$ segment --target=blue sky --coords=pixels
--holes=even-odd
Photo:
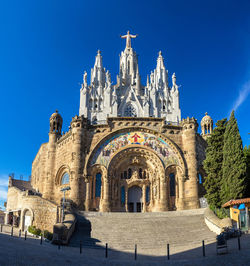
[[[157,55],[161,49],[170,77],[175,71],[180,89],[180,102],[183,118],[194,116],[199,122],[206,111],[216,121],[228,116],[234,107],[244,145],[250,145],[249,111],[250,101],[250,1],[212,1],[166,1],[93,1],[8,1],[0,2],[0,121],[1,125],[0,138],[0,207],[6,197],[8,174],[13,172],[17,178],[22,174],[26,179],[31,173],[31,164],[41,144],[48,141],[49,117],[57,108],[63,117],[64,121],[63,130],[66,131],[73,116],[79,112],[79,91],[85,69],[89,74],[98,49],[102,51],[104,65],[111,73],[113,83],[115,83],[119,64],[119,54],[125,47],[125,41],[118,37],[130,30],[132,34],[138,34],[138,38],[132,41],[132,46],[139,56],[139,70],[144,85],[148,74],[155,68]]]

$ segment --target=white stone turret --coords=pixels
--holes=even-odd
[[[81,95],[80,104],[80,115],[84,115],[93,123],[105,123],[107,117],[125,116],[138,117],[158,117],[165,118],[166,122],[177,123],[182,120],[179,105],[179,88],[176,84],[176,77],[173,73],[172,80],[172,89],[168,84],[168,72],[164,64],[164,60],[161,52],[159,52],[156,68],[147,78],[147,82],[145,88],[141,83],[141,78],[139,73],[138,58],[136,53],[131,46],[131,38],[136,38],[138,35],[131,35],[128,30],[128,34],[120,37],[126,39],[126,48],[121,52],[120,59],[119,74],[117,77],[117,85],[112,85],[110,74],[103,66],[102,57],[99,50],[97,54],[94,67],[91,71],[90,85],[87,84],[87,75],[85,72],[80,94]]]
[[[104,70],[103,65],[102,58],[100,50],[99,51],[98,49],[94,67],[94,68],[91,69],[91,85],[93,85],[95,87],[104,87],[105,83],[105,68]]]

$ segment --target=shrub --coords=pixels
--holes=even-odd
[[[210,207],[210,209],[214,212],[217,217],[221,219],[225,218],[230,217],[230,211],[228,209],[222,208],[214,208]]]
[[[53,237],[53,234],[47,230],[44,230],[43,234],[44,238],[45,238],[51,241]]]
[[[29,226],[28,228],[28,232],[29,232],[34,235],[39,236],[41,235],[41,230],[40,229],[35,227],[36,226]]]

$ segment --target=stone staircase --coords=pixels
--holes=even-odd
[[[203,239],[207,243],[215,240],[215,234],[208,229],[204,221],[204,209],[199,209],[195,210],[177,211],[157,213],[109,213],[87,212],[79,212],[77,216],[78,221],[76,226],[76,230],[70,242],[70,246],[78,246],[81,240],[84,247],[103,248],[107,242],[110,248],[126,250],[133,250],[135,243],[141,248],[148,249],[165,248],[167,243],[177,246],[190,245],[201,242]]]

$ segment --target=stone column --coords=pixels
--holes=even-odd
[[[9,222],[9,213],[7,210],[5,213],[4,225],[5,223],[7,225]]]
[[[178,208],[179,210],[183,210],[184,208],[184,177],[185,176],[181,175],[178,177],[179,189],[179,195]]]
[[[196,146],[196,134],[198,125],[195,119],[193,118],[189,118],[182,120],[183,133],[182,136],[183,149],[188,169],[188,179],[185,183],[185,196],[184,194],[185,200],[185,209],[192,209],[199,208],[198,192],[197,173],[197,169]]]
[[[90,207],[90,181],[87,179],[85,179],[86,189],[86,193],[85,206],[85,210],[88,211],[89,211]]]
[[[167,188],[166,181],[165,179],[161,179],[160,186],[160,211],[166,211],[168,210],[167,205]]]
[[[142,199],[143,207],[142,212],[146,212],[146,186],[147,185],[143,184],[142,191]]]
[[[109,212],[110,210],[110,205],[109,188],[109,184],[108,179],[107,177],[103,177],[103,198],[100,205],[101,205],[100,207],[100,211],[105,212]]]
[[[128,188],[129,187],[125,186],[125,209],[127,213],[128,211]]]

